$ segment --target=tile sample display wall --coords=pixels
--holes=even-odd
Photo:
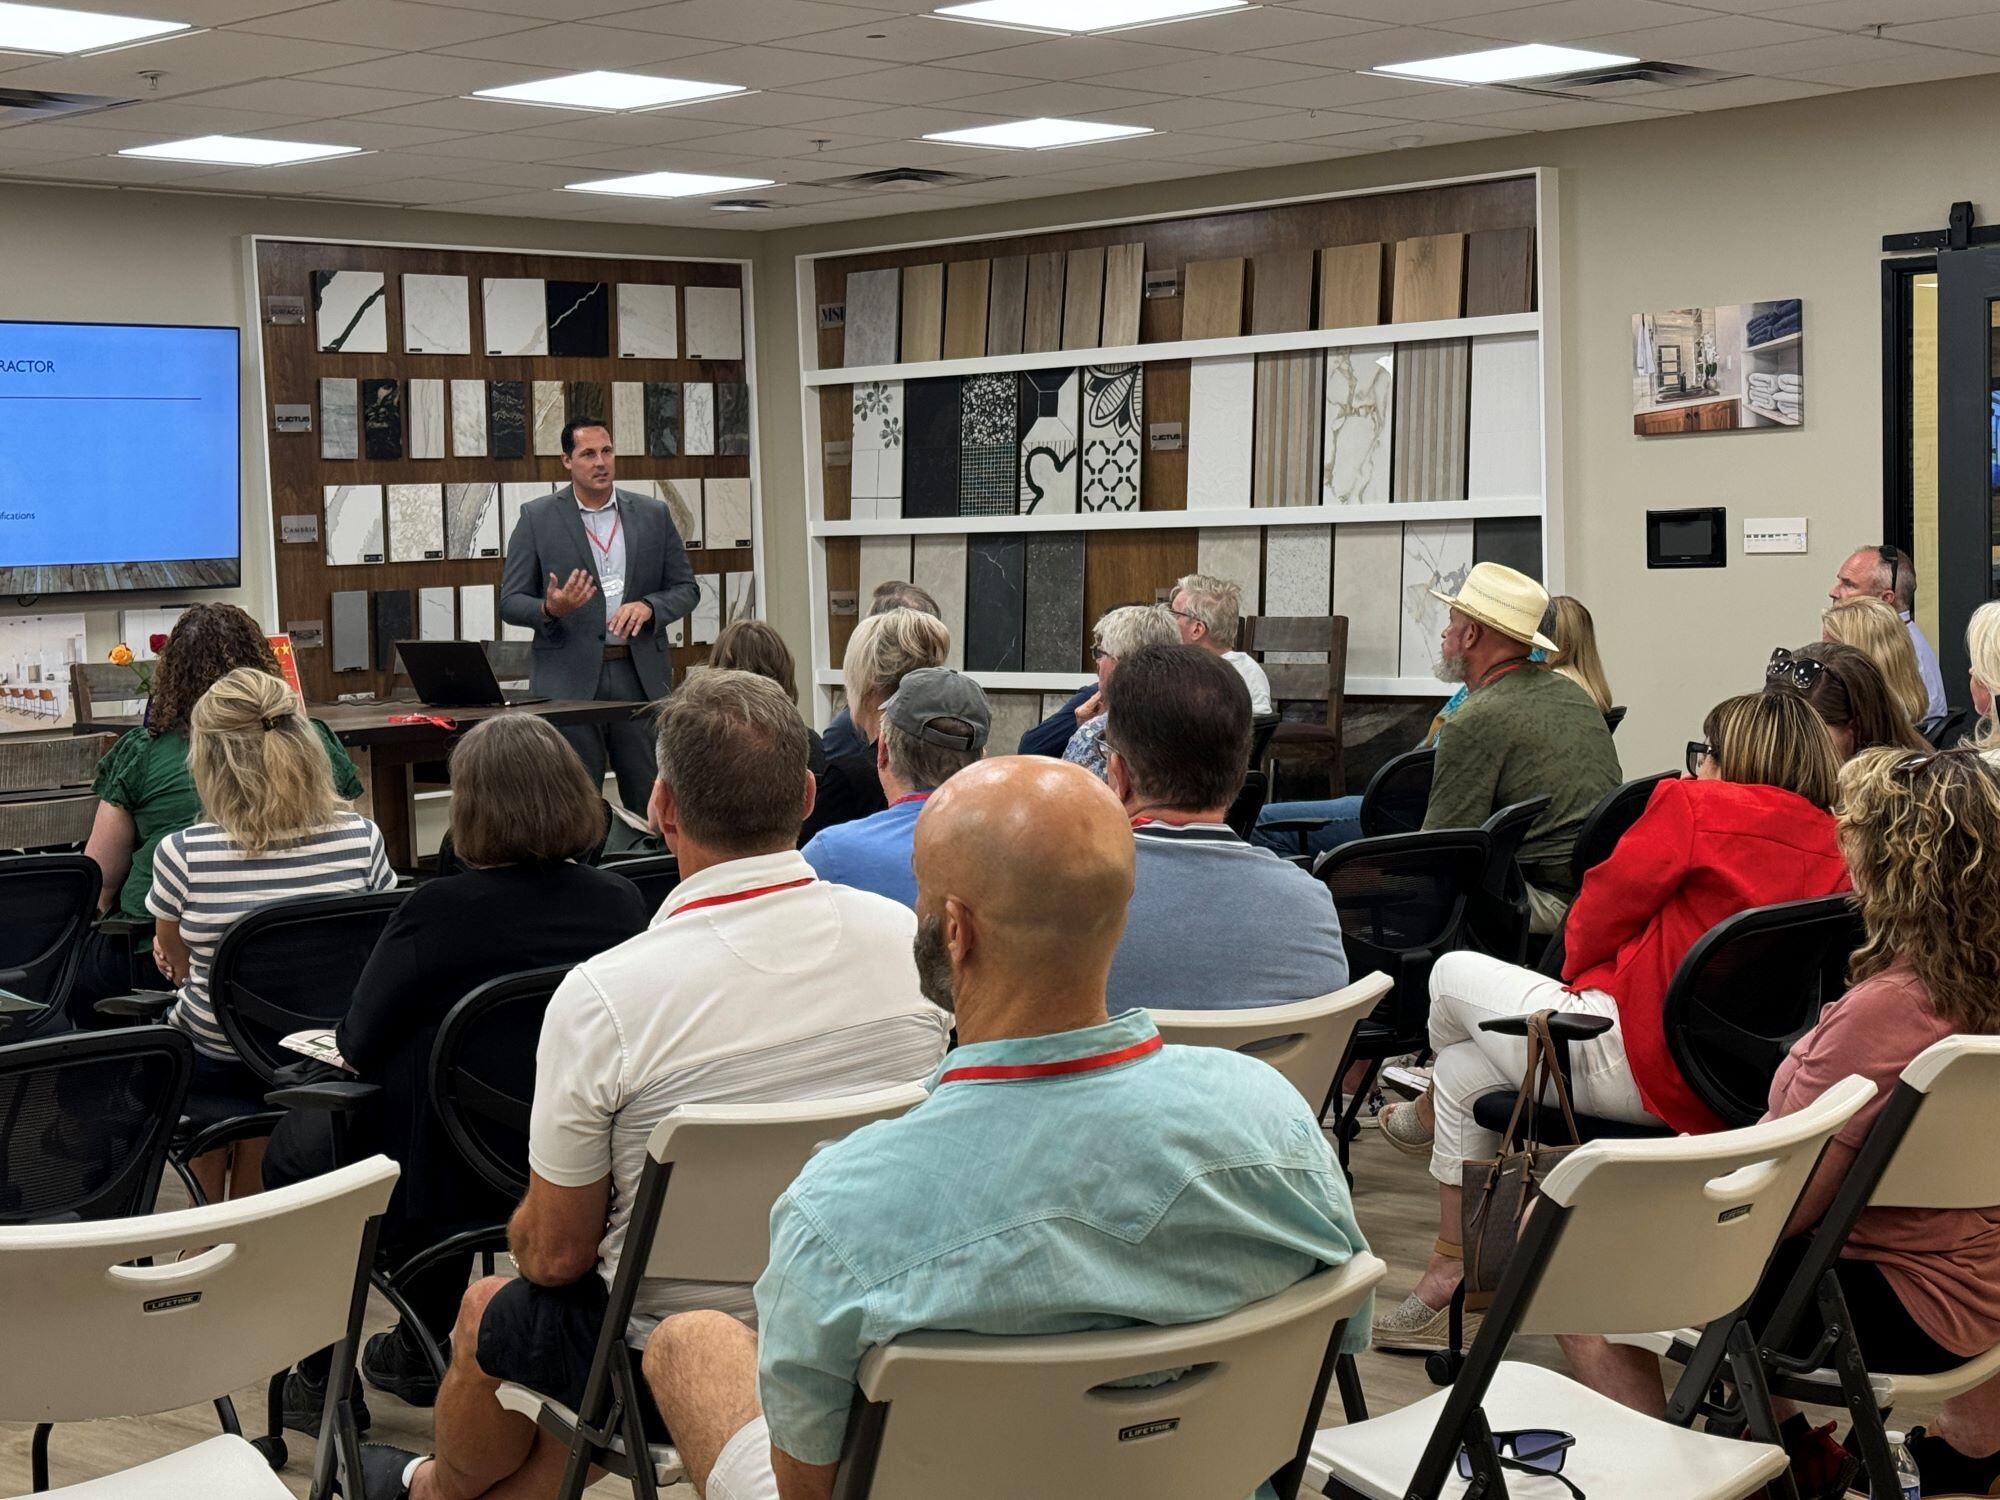
[[[645,395],[645,383],[636,381],[619,381],[612,384],[611,407],[612,436],[615,448],[621,454],[644,456],[648,453]]]
[[[617,288],[617,316],[619,355],[623,358],[678,358],[678,343],[675,287],[621,282]]]
[[[753,544],[753,511],[751,481],[746,477],[732,478],[709,478],[703,481],[704,521],[704,546],[708,548],[747,548]]]
[[[341,567],[385,561],[383,490],[381,485],[329,485],[324,488],[322,529],[326,563]]]
[[[359,400],[357,380],[343,377],[323,377],[318,381],[321,458],[329,460],[350,460],[359,458]]]
[[[1390,320],[1397,323],[1457,318],[1462,315],[1463,299],[1465,238],[1464,234],[1443,234],[1402,239],[1395,246]]]
[[[670,478],[660,482],[660,498],[668,507],[672,521],[686,548],[695,549],[704,547],[704,506],[701,480],[697,478]]]
[[[959,379],[945,378],[905,381],[904,392],[907,441],[903,481],[903,515],[910,517],[936,517],[958,514],[961,437],[963,418]]]
[[[687,359],[738,360],[743,359],[743,333],[741,292],[733,287],[687,286],[682,293],[685,316],[684,338]]]
[[[561,433],[565,420],[565,389],[562,381],[537,380],[532,382],[532,403],[531,426],[533,452],[538,456],[553,457],[561,454]]]
[[[746,571],[731,571],[723,575],[724,583],[722,598],[722,620],[724,627],[739,620],[757,618],[757,608],[754,573]]]
[[[386,292],[384,274],[376,271],[321,271],[312,274],[312,298],[318,349],[323,353],[382,353],[387,351]]]
[[[683,385],[682,432],[683,452],[688,456],[713,456],[716,452],[715,385],[707,382],[688,382]]]
[[[1324,329],[1368,326],[1383,322],[1384,248],[1378,241],[1327,247],[1320,251],[1316,328]]]
[[[331,593],[329,603],[329,637],[330,669],[335,672],[362,671],[370,666],[368,593],[364,590],[338,590]]]
[[[1067,672],[1081,670],[1084,645],[1084,591],[1085,537],[1080,534],[1051,534],[1026,537],[1024,573],[1025,595],[1023,671]]]
[[[716,452],[722,456],[748,456],[750,449],[750,404],[748,386],[741,382],[716,382]]]
[[[648,381],[644,383],[644,404],[646,435],[645,452],[652,457],[673,457],[680,453],[681,386],[678,382]]]
[[[1019,512],[1023,514],[1073,514],[1078,510],[1079,452],[1078,444],[1080,371],[1074,367],[1060,370],[1022,372],[1019,382],[1020,467]]]
[[[405,352],[414,354],[465,355],[471,354],[471,331],[469,297],[469,278],[461,275],[406,273],[400,278]]]
[[[900,296],[901,271],[894,268],[851,273],[846,277],[843,364],[848,368],[893,364],[899,359]]]
[[[445,558],[445,530],[442,486],[438,484],[391,484],[386,487],[388,520],[388,562],[418,562]]]
[[[987,321],[984,350],[987,356],[1022,353],[1027,295],[1028,259],[1020,254],[992,259],[988,290]]]
[[[1083,441],[1079,479],[1082,511],[1132,511],[1140,508],[1144,399],[1144,366],[1139,363],[1085,368],[1081,376],[1081,413]]]
[[[1191,361],[1189,411],[1187,426],[1187,509],[1249,508],[1252,491],[1252,415],[1254,407],[1254,362],[1251,356]]]
[[[510,544],[523,506],[532,500],[554,492],[555,486],[547,481],[510,482],[501,483],[501,546],[503,553]]]
[[[900,359],[904,362],[934,361],[941,357],[943,310],[943,269],[942,262],[906,267],[902,273]]]
[[[1237,584],[1241,592],[1240,614],[1245,616],[1263,613],[1261,599],[1263,529],[1259,527],[1239,528],[1202,528],[1198,533],[1197,547],[1198,571]]]
[[[500,523],[497,487],[494,483],[464,483],[445,485],[446,549],[448,557],[458,559],[497,557],[500,551]]]
[[[450,585],[424,587],[418,591],[418,640],[448,640],[456,638],[456,590]]]
[[[548,333],[548,352],[551,356],[573,358],[605,358],[610,353],[610,285],[604,282],[551,280],[546,283],[546,302]]]
[[[1019,458],[1017,447],[1016,378],[1013,374],[989,374],[966,377],[961,386],[961,425],[958,509],[960,515],[996,516],[1017,514]]]
[[[1119,347],[1137,344],[1139,337],[1143,290],[1145,246],[1136,241],[1108,247],[1106,251],[1101,340],[1105,347]]]
[[[1403,527],[1397,523],[1340,525],[1334,551],[1333,612],[1349,618],[1348,669],[1350,676],[1393,677],[1399,675],[1403,626],[1401,590]]]
[[[904,442],[903,383],[899,381],[861,383],[850,388],[853,424],[850,469],[851,518],[856,519],[888,519],[902,515]]]
[[[1258,506],[1305,506],[1319,503],[1322,478],[1319,465],[1320,441],[1324,418],[1323,386],[1324,360],[1318,351],[1256,354],[1252,503]]]
[[[912,562],[912,539],[908,536],[864,536],[859,539],[859,578],[858,593],[861,601],[872,601],[875,590],[884,583],[891,581],[906,581],[910,579]]]
[[[712,573],[697,574],[700,595],[693,611],[687,621],[688,645],[712,644],[721,627],[721,604],[722,576]]]
[[[1251,333],[1258,334],[1302,331],[1310,327],[1313,296],[1313,253],[1309,250],[1273,251],[1257,256],[1254,263]]]
[[[525,457],[527,450],[527,415],[528,383],[524,381],[494,380],[489,383],[489,455],[496,460],[517,460]]]
[[[1493,498],[1525,499],[1542,494],[1539,339],[1532,333],[1478,338],[1471,348],[1467,496],[1472,499]]]
[[[1243,333],[1245,262],[1240,258],[1191,262],[1184,268],[1182,298],[1182,338],[1189,339],[1237,337]]]
[[[414,460],[441,459],[445,458],[445,385],[442,379],[420,379],[409,380],[409,457]]]
[[[1379,345],[1330,350],[1325,357],[1324,422],[1321,469],[1321,503],[1329,505],[1388,503],[1391,499],[1392,431],[1395,356],[1393,346]]]
[[[495,637],[496,615],[496,592],[494,584],[459,585],[458,600],[459,629],[461,638],[476,641],[492,641]]]
[[[1466,338],[1402,344],[1397,350],[1393,491],[1396,502],[1460,501],[1466,497],[1468,411],[1470,376],[1470,342]]]
[[[393,379],[363,379],[360,384],[363,455],[370,460],[397,460],[403,457],[403,420],[400,383]]]
[[[1493,561],[1514,569],[1538,581],[1543,579],[1541,517],[1480,518],[1473,523],[1473,558],[1475,562]]]
[[[487,456],[487,412],[485,382],[477,379],[452,379],[450,383],[451,421],[451,453],[458,458]]]
[[[1275,617],[1322,617],[1331,613],[1334,526],[1285,526],[1268,528],[1265,544],[1262,613]],[[1265,659],[1272,662],[1320,660],[1309,652],[1271,652]]]
[[[413,591],[408,589],[376,590],[371,597],[374,639],[373,665],[377,671],[402,670],[397,648],[400,642],[415,637],[415,603]]]
[[[1020,353],[1051,352],[1061,347],[1066,255],[1061,250],[1029,255],[1024,335]]]
[[[1105,251],[1100,245],[1072,249],[1067,255],[1062,343],[1065,350],[1098,347],[1104,297]]]
[[[968,538],[966,648],[966,670],[973,672],[1021,671],[1023,659],[1025,540],[1019,535],[976,535]]]
[[[945,359],[974,358],[985,355],[991,261],[979,259],[953,262],[946,267],[946,284],[942,355]]]
[[[964,670],[967,598],[968,540],[965,535],[922,535],[915,536],[909,580],[930,594],[938,604],[940,617],[950,634],[951,642],[945,665],[954,670]]]
[[[549,354],[548,312],[544,282],[539,278],[482,278],[482,299],[484,344],[487,355],[536,356]]]
[[[1456,595],[1473,563],[1473,523],[1468,521],[1414,522],[1404,525],[1401,602],[1402,636],[1400,671],[1404,677],[1435,677],[1440,663],[1440,637],[1450,609],[1430,591]]]
[[[593,381],[571,381],[566,383],[566,420],[571,422],[594,421],[603,424],[610,420],[610,399],[608,383]]]

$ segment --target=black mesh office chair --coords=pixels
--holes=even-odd
[[[1375,773],[1364,790],[1359,816],[1363,837],[1375,837],[1421,830],[1428,804],[1436,754],[1434,747],[1407,751],[1385,762]]]
[[[1225,816],[1225,821],[1238,837],[1248,841],[1257,819],[1266,802],[1267,788],[1265,773],[1260,770],[1252,770],[1247,773],[1243,784]]]
[[[545,1010],[569,968],[551,967],[495,979],[470,992],[449,1011],[433,1047],[430,1072],[431,1099],[446,1132],[473,1172],[500,1194],[518,1199],[528,1187],[528,1127],[536,1073],[536,1051]]]
[[[1468,935],[1479,950],[1514,963],[1522,963],[1527,955],[1531,914],[1517,855],[1533,823],[1547,808],[1551,799],[1545,794],[1499,809],[1481,826],[1490,841],[1488,863],[1479,889],[1471,901],[1468,917]]]
[[[1945,749],[1954,747],[1962,740],[1972,723],[1972,710],[1964,708],[1951,709],[1943,716],[1920,727],[1920,731],[1934,748]]]
[[[1608,858],[1621,837],[1642,815],[1658,782],[1677,778],[1680,773],[1671,771],[1635,778],[1609,791],[1585,818],[1578,832],[1571,858],[1572,875],[1579,892],[1587,873]],[[1561,978],[1565,952],[1563,926],[1559,926],[1547,945],[1536,968],[1548,977]]]
[[[678,884],[680,877],[676,858],[671,853],[652,854],[606,862],[602,868],[627,878],[638,888],[648,910],[656,913]]]
[[[0,1010],[0,1042],[21,1041],[67,1027],[65,1010],[100,893],[102,876],[96,863],[82,854],[36,854],[0,857],[0,987],[35,1003],[43,1009]]]
[[[1627,715],[1627,707],[1622,705],[1613,707],[1605,711],[1603,715],[1608,733],[1614,736]]]

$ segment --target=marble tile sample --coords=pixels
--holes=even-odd
[[[1240,257],[1188,263],[1184,269],[1182,293],[1182,339],[1232,338],[1243,333],[1245,261]]]
[[[1265,544],[1263,614],[1275,617],[1324,618],[1331,612],[1334,526],[1276,526],[1268,528]],[[1265,659],[1272,662],[1303,662],[1323,659],[1323,655],[1300,652],[1270,652]]]
[[[336,353],[386,353],[387,349],[386,288],[384,273],[372,271],[315,270],[312,274],[312,297],[318,351]]]
[[[1310,327],[1313,295],[1313,253],[1309,250],[1286,250],[1256,256],[1253,269],[1251,334],[1303,331]]]
[[[456,639],[456,590],[452,585],[423,587],[418,590],[417,634],[420,641]]]
[[[1454,319],[1462,315],[1466,235],[1461,232],[1401,239],[1395,245],[1390,321],[1400,322]]]
[[[549,354],[548,310],[544,284],[541,278],[483,278],[482,283],[483,346],[487,355],[536,356]]]
[[[753,510],[750,480],[746,477],[733,478],[708,478],[703,482],[704,546],[709,549],[746,548],[753,545]]]
[[[536,456],[553,457],[561,454],[561,431],[564,424],[565,392],[564,382],[551,380],[532,381],[532,412],[531,417],[532,451]]]
[[[1542,492],[1540,396],[1541,376],[1537,335],[1530,333],[1479,338],[1472,343],[1466,495],[1470,499],[1539,497]]]
[[[460,275],[405,273],[401,278],[404,351],[411,354],[464,355],[472,353],[468,277]]]
[[[1023,671],[1025,541],[1021,536],[987,534],[968,537],[966,651],[966,671],[975,672]]]
[[[735,287],[687,286],[682,291],[685,314],[686,358],[714,360],[742,360],[744,351],[741,291]]]
[[[1319,503],[1321,478],[1318,459],[1324,415],[1323,385],[1324,359],[1318,351],[1256,354],[1255,418],[1253,432],[1253,504],[1259,506],[1309,506]]]
[[[454,560],[496,557],[500,555],[500,521],[497,485],[490,482],[450,484],[445,485],[446,539],[447,556]]]
[[[715,388],[712,382],[687,382],[683,388],[683,451],[688,456],[711,456],[716,453]]]
[[[907,536],[864,536],[859,538],[858,593],[861,600],[872,600],[875,590],[885,582],[910,580],[912,568],[912,538]]]
[[[1197,536],[1197,571],[1238,584],[1241,591],[1240,615],[1261,614],[1262,527],[1242,527],[1238,528],[1201,528]]]
[[[1333,561],[1333,612],[1349,619],[1348,666],[1350,677],[1398,677],[1401,649],[1401,614],[1402,526],[1398,523],[1340,525],[1337,529]]]
[[[1431,594],[1431,590],[1455,595],[1473,564],[1473,522],[1467,521],[1446,522],[1411,522],[1404,525],[1401,606],[1402,639],[1400,674],[1406,678],[1435,678],[1440,662],[1440,639],[1450,608]]]
[[[391,484],[386,487],[388,520],[387,535],[389,561],[394,563],[442,560],[445,556],[445,530],[442,485],[433,484]]]
[[[1452,501],[1466,499],[1470,342],[1467,338],[1402,344],[1397,353],[1392,494],[1396,502]]]
[[[403,671],[397,647],[400,643],[415,637],[414,594],[410,589],[378,590],[371,595],[374,643],[373,667],[378,671]]]
[[[551,280],[544,284],[549,355],[576,358],[605,358],[610,354],[610,288],[609,283]]]
[[[722,576],[714,573],[700,573],[695,577],[701,593],[686,623],[688,645],[712,644],[722,625],[721,604]]]
[[[669,359],[679,357],[675,290],[674,286],[637,283],[619,283],[617,287],[618,354],[623,358]]]
[[[1030,692],[1002,691],[987,693],[989,709],[989,734],[987,755],[1013,755],[1022,736],[1039,723],[1041,718],[1040,695]]]
[[[363,456],[370,460],[397,460],[403,458],[403,418],[400,382],[394,379],[365,379],[360,382]]]
[[[644,408],[646,440],[642,451],[652,457],[674,457],[680,454],[681,387],[678,382],[646,381],[644,385]]]
[[[660,482],[661,498],[668,508],[671,519],[686,548],[695,549],[704,547],[704,505],[700,478],[669,478]]]
[[[928,263],[904,268],[901,285],[901,323],[900,360],[906,363],[938,360],[941,356],[943,319],[943,263]]]
[[[323,494],[323,537],[326,564],[338,566],[380,563],[385,560],[383,490],[381,485],[326,485]]]
[[[445,457],[445,382],[441,379],[416,378],[409,381],[409,457],[414,460],[425,459],[441,459]]]
[[[902,508],[904,447],[903,382],[897,381],[863,383],[850,387],[853,420],[850,475],[851,519],[899,518]]]
[[[1375,326],[1383,322],[1384,244],[1372,242],[1327,247],[1321,250],[1316,327],[1320,329]]]
[[[747,456],[750,452],[750,417],[749,386],[743,382],[717,382],[716,387],[716,452],[722,456]]]
[[[1026,302],[1028,267],[1027,256],[1015,255],[992,260],[989,280],[984,351],[987,356],[1022,353]]]
[[[616,488],[644,498],[656,500],[661,499],[659,481],[651,479],[636,479],[620,476],[616,483]]]
[[[595,381],[571,381],[566,384],[566,421],[594,420],[602,424],[610,421],[610,393],[607,383]]]
[[[358,381],[352,378],[321,377],[318,383],[320,438],[320,455],[323,460],[353,460],[359,457],[358,415],[359,411]]]
[[[1023,341],[1020,352],[1050,352],[1061,348],[1064,301],[1065,255],[1059,251],[1029,255]]]
[[[1026,539],[1023,671],[1080,672],[1084,647],[1084,589],[1085,537],[1080,533],[1034,535]]]
[[[938,517],[958,514],[962,423],[960,379],[947,377],[904,382],[905,448],[902,513],[906,517]]]
[[[501,483],[501,547],[503,554],[510,545],[523,506],[530,501],[552,493],[555,487],[551,482],[544,480],[519,482],[510,481]]]
[[[483,457],[487,455],[487,416],[485,382],[477,379],[454,379],[450,382],[451,424],[450,444],[453,457]]]
[[[1470,317],[1527,312],[1534,309],[1534,230],[1530,227],[1475,231],[1468,236],[1466,255],[1466,295],[1464,315]]]
[[[1473,522],[1473,562],[1494,561],[1540,581],[1543,577],[1541,518],[1529,516],[1479,519]]]
[[[1062,341],[1065,349],[1096,348],[1100,344],[1106,258],[1103,246],[1073,248],[1067,253]]]
[[[1109,348],[1138,344],[1142,306],[1145,246],[1136,241],[1108,247],[1106,253],[1101,335],[1101,343]]]
[[[942,345],[942,357],[946,359],[977,358],[986,354],[985,340],[992,263],[985,259],[953,261],[947,264]]]
[[[369,614],[368,593],[363,590],[341,590],[331,592],[329,610],[330,618],[329,639],[331,671],[338,672],[367,670],[369,662]]]
[[[1187,427],[1187,509],[1248,508],[1251,502],[1253,465],[1252,418],[1254,403],[1254,359],[1246,357],[1191,361],[1189,412]]]
[[[1139,509],[1144,433],[1144,365],[1127,364],[1084,368],[1081,379],[1082,452],[1079,479],[1081,511],[1127,511]]]
[[[899,356],[900,298],[901,270],[889,269],[849,273],[846,279],[843,366],[849,368],[897,363]]]
[[[495,637],[496,609],[496,590],[493,584],[460,585],[458,589],[458,614],[460,638],[475,641],[492,641]]]
[[[967,588],[967,538],[964,534],[948,535],[919,534],[913,538],[913,553],[909,580],[930,594],[938,604],[941,619],[950,633],[951,642],[945,665],[954,670],[964,670],[964,656]]]
[[[1017,378],[1011,373],[966,376],[961,387],[961,438],[959,456],[958,514],[972,516],[996,516],[1017,514],[1019,487],[1019,457],[1016,422]]]
[[[621,454],[640,457],[647,455],[644,383],[636,381],[618,381],[611,385],[611,422],[614,447]]]
[[[1388,503],[1391,499],[1392,428],[1395,356],[1393,346],[1378,345],[1329,350],[1325,356],[1324,425],[1321,461],[1321,503],[1329,505]]]
[[[489,383],[489,453],[494,460],[518,460],[527,456],[527,411],[528,383],[524,381],[494,380]]]
[[[1020,471],[1019,512],[1023,514],[1075,514],[1078,508],[1079,479],[1080,369],[1074,368],[1022,373],[1019,380]]]
[[[723,575],[722,620],[725,626],[740,620],[758,618],[754,571],[732,571]]]

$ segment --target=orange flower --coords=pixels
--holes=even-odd
[[[123,666],[130,665],[134,660],[134,655],[129,646],[121,642],[113,647],[109,653],[108,660],[113,664]]]

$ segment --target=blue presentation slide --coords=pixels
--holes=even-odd
[[[239,541],[238,331],[232,328],[127,326],[0,321],[0,567],[235,558]]]

